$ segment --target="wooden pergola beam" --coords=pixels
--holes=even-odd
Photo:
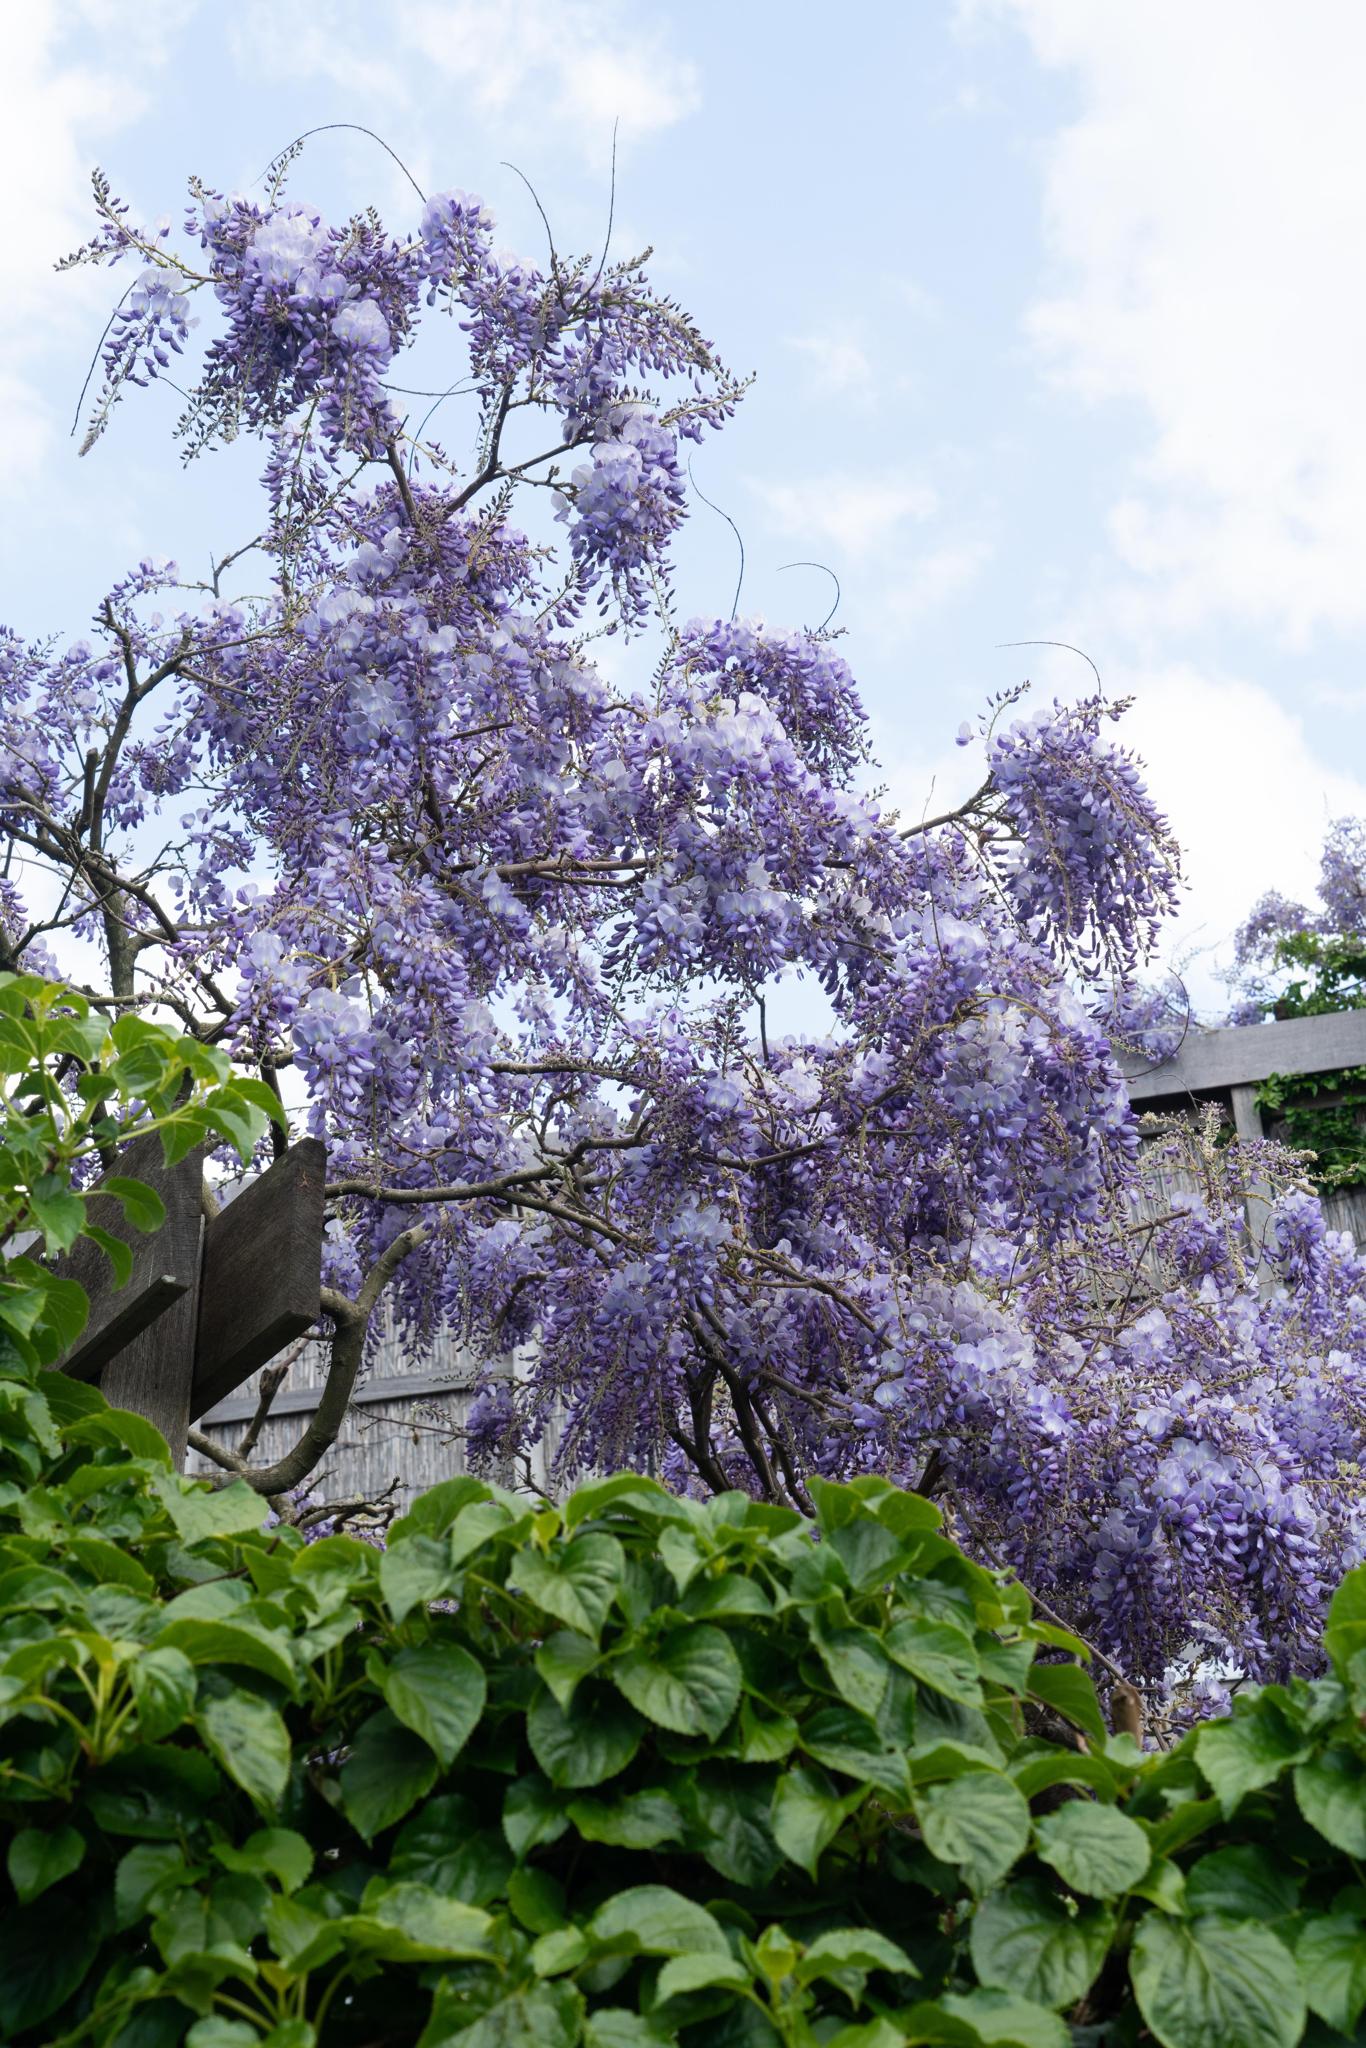
[[[1366,1009],[1248,1026],[1189,1031],[1179,1051],[1169,1060],[1151,1069],[1137,1067],[1127,1079],[1130,1100],[1137,1105],[1216,1094],[1263,1081],[1273,1074],[1313,1074],[1344,1067],[1366,1066]]]

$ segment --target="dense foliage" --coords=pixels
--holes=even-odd
[[[1288,1019],[1366,1008],[1366,823],[1344,818],[1330,830],[1321,860],[1318,908],[1311,910],[1278,894],[1265,896],[1239,932],[1234,976],[1243,993],[1234,1016],[1247,1023],[1265,1016]],[[1321,1186],[1359,1185],[1366,1180],[1366,1067],[1352,1067],[1306,1076],[1272,1076],[1259,1091],[1259,1102],[1282,1126],[1287,1144],[1314,1153],[1314,1176]]]
[[[0,1830],[13,1901],[0,1918],[0,2033],[23,2048],[812,2048],[1065,2048],[1154,2038],[1168,2048],[1284,2048],[1353,2038],[1366,1993],[1366,1901],[1355,1860],[1366,1854],[1366,1573],[1338,1594],[1328,1638],[1338,1676],[1255,1692],[1163,1757],[1106,1733],[1090,1682],[1017,1584],[969,1563],[942,1535],[934,1506],[877,1480],[815,1485],[817,1521],[736,1492],[694,1503],[630,1474],[591,1483],[554,1508],[462,1476],[421,1497],[383,1551],[339,1535],[309,1545],[241,1481],[217,1492],[174,1475],[157,1433],[92,1390],[13,1360],[0,1374]]]
[[[866,794],[867,729],[854,680],[829,638],[727,619],[675,622],[668,547],[688,508],[683,448],[722,425],[740,394],[696,325],[630,261],[518,261],[496,251],[487,208],[461,192],[423,197],[414,228],[393,236],[369,213],[335,227],[284,193],[287,164],[252,198],[193,189],[187,240],[137,223],[97,180],[100,231],[81,259],[134,267],[106,345],[92,440],[129,384],[156,380],[190,340],[192,307],[209,314],[182,426],[187,452],[255,436],[264,456],[262,528],[198,586],[146,561],[98,604],[87,640],[0,647],[0,827],[25,861],[2,881],[5,957],[32,960],[67,925],[99,943],[109,971],[90,1000],[174,1012],[190,1033],[274,1077],[329,1147],[332,1229],[324,1306],[348,1341],[333,1370],[349,1392],[357,1328],[387,1296],[416,1341],[441,1320],[492,1362],[520,1346],[520,1373],[493,1372],[469,1423],[472,1458],[512,1458],[558,1417],[563,1481],[586,1466],[649,1468],[679,1488],[813,1507],[813,1480],[874,1473],[934,1496],[981,1557],[999,1554],[1145,1684],[1212,1651],[1255,1676],[1282,1676],[1311,1657],[1326,1589],[1356,1556],[1366,1302],[1350,1248],[1328,1240],[1280,1162],[1195,1148],[1195,1192],[1135,1212],[1138,1142],[1110,1039],[1144,1010],[1132,978],[1178,888],[1175,847],[1101,696],[1027,711],[1011,694],[961,739],[983,753],[976,794],[938,818],[898,819]],[[453,459],[403,406],[426,386],[471,408],[473,454]],[[1266,1249],[1247,1238],[1244,1196],[1254,1184],[1286,1191]],[[638,669],[596,662],[594,634],[650,628]],[[275,1494],[305,1478],[318,1433],[250,1480]],[[10,875],[52,872],[51,913]]]
[[[168,1163],[205,1144],[249,1161],[268,1123],[283,1119],[278,1100],[261,1081],[235,1073],[223,1052],[132,1014],[111,1019],[67,986],[0,970],[0,1356],[9,1353],[30,1364],[49,1366],[63,1355],[85,1327],[89,1304],[81,1287],[46,1262],[85,1236],[98,1243],[109,1260],[115,1284],[124,1284],[132,1271],[132,1254],[125,1239],[95,1221],[87,1205],[87,1190],[99,1166],[117,1167],[119,1150],[134,1138],[157,1133]],[[165,1218],[156,1192],[136,1179],[109,1170],[101,1176],[101,1195],[118,1203],[132,1230],[155,1230]]]

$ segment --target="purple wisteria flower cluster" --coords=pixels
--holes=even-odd
[[[632,263],[524,262],[494,250],[488,208],[460,191],[426,200],[416,229],[392,235],[373,215],[332,226],[274,184],[264,199],[194,192],[187,243],[135,229],[102,184],[91,260],[133,265],[138,281],[108,342],[94,434],[126,380],[155,374],[198,298],[206,338],[183,424],[191,448],[249,433],[263,446],[265,524],[245,572],[227,555],[204,587],[148,561],[98,604],[88,636],[63,647],[0,640],[0,826],[7,844],[0,950],[7,967],[71,930],[102,948],[107,1002],[167,1010],[268,1077],[329,1149],[328,1314],[337,1384],[348,1390],[381,1300],[417,1341],[445,1323],[490,1363],[469,1449],[498,1461],[556,1428],[561,1471],[646,1465],[679,1485],[806,1503],[810,1476],[880,1472],[939,1496],[964,1540],[1013,1559],[1055,1607],[1148,1681],[1182,1658],[1227,1653],[1260,1674],[1294,1667],[1334,1574],[1357,1549],[1366,1302],[1360,1266],[1278,1165],[1200,1139],[1199,1196],[1144,1209],[1144,1167],[1110,1032],[1144,1005],[1133,978],[1180,883],[1175,845],[1100,697],[1025,715],[1015,694],[986,721],[982,787],[948,817],[908,825],[867,794],[868,731],[854,680],[830,639],[731,619],[672,622],[668,547],[689,506],[679,443],[722,425],[741,393],[693,322]],[[471,453],[463,463],[407,423],[396,374],[421,333],[472,410]],[[582,622],[654,634],[634,684],[607,679]],[[820,1030],[779,1029],[786,978],[819,989]],[[270,1493],[298,1487],[320,1449],[318,1436],[252,1478]],[[1284,1187],[1264,1248],[1246,1225],[1252,1183]],[[560,553],[528,534],[545,490],[567,530]]]

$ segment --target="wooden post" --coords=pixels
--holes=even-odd
[[[1236,1135],[1240,1143],[1261,1140],[1265,1135],[1261,1111],[1256,1101],[1256,1083],[1239,1083],[1230,1088],[1231,1106]],[[1258,1182],[1249,1189],[1243,1206],[1250,1241],[1260,1250],[1264,1245],[1272,1214],[1270,1190],[1265,1182]],[[1264,1298],[1271,1292],[1274,1282],[1272,1273],[1264,1268],[1259,1273],[1259,1292]]]
[[[57,1368],[96,1382],[111,1404],[137,1411],[155,1424],[168,1441],[178,1470],[184,1467],[189,1423],[310,1327],[319,1316],[326,1149],[316,1140],[302,1140],[204,1225],[202,1150],[168,1168],[162,1162],[160,1135],[153,1133],[129,1143],[119,1154],[118,1171],[155,1189],[167,1210],[164,1227],[145,1236],[126,1223],[116,1197],[91,1193],[91,1217],[128,1245],[134,1259],[131,1280],[117,1290],[106,1255],[88,1239],[80,1240],[58,1269],[84,1287],[91,1304],[86,1330]]]
[[[266,1173],[243,1188],[206,1226],[190,1412],[193,1420],[234,1391],[253,1372],[313,1325],[319,1316],[324,1205],[325,1148],[319,1140],[305,1139],[292,1146]]]
[[[196,1150],[169,1169],[163,1162],[160,1135],[151,1133],[130,1143],[119,1155],[119,1172],[153,1187],[165,1206],[167,1220],[160,1231],[144,1235],[125,1221],[117,1198],[92,1196],[91,1217],[128,1244],[134,1259],[133,1277],[123,1290],[114,1291],[107,1256],[89,1240],[79,1241],[61,1267],[64,1275],[79,1281],[92,1301],[88,1327],[62,1367],[81,1378],[96,1379],[110,1404],[134,1410],[155,1424],[169,1443],[177,1469],[183,1469],[189,1421],[199,1290],[202,1219],[202,1153]]]

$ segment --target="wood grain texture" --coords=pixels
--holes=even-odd
[[[101,1390],[113,1406],[134,1410],[153,1423],[168,1440],[177,1469],[184,1469],[200,1267],[202,1155],[198,1150],[169,1169],[162,1161],[160,1135],[151,1134],[125,1147],[118,1156],[118,1172],[153,1186],[165,1205],[167,1219],[160,1230],[145,1236],[125,1223],[115,1198],[92,1198],[94,1218],[129,1244],[134,1256],[134,1276],[127,1289],[115,1291],[107,1259],[92,1244],[77,1245],[71,1256],[71,1275],[87,1287],[92,1303],[90,1323],[71,1359],[86,1377],[98,1375]],[[150,1318],[130,1336],[127,1329],[128,1294],[139,1313],[157,1301]],[[76,1270],[86,1252],[98,1263]]]
[[[190,1416],[193,1420],[227,1397],[253,1372],[312,1326],[319,1316],[324,1199],[325,1148],[319,1140],[305,1139],[292,1146],[264,1175],[250,1183],[209,1222],[205,1232]]]
[[[164,1166],[159,1135],[152,1133],[129,1144],[118,1154],[117,1173],[152,1186],[167,1209],[167,1226],[161,1231],[144,1234],[125,1221],[119,1200],[93,1192],[88,1208],[91,1219],[128,1245],[133,1259],[132,1277],[123,1288],[117,1288],[108,1258],[90,1239],[82,1239],[54,1265],[56,1272],[81,1284],[90,1300],[90,1315],[82,1336],[58,1363],[58,1368],[81,1380],[97,1380],[110,1361],[195,1286],[198,1267],[198,1230],[202,1160],[197,1152],[170,1168]]]
[[[1225,1091],[1239,1085],[1260,1082],[1272,1074],[1320,1073],[1339,1067],[1366,1066],[1366,1011],[1352,1011],[1210,1031],[1191,1031],[1175,1056],[1155,1069],[1134,1074],[1126,1083],[1131,1100],[1138,1105]]]

